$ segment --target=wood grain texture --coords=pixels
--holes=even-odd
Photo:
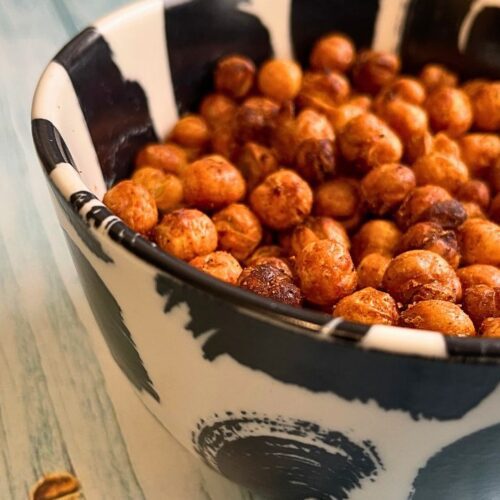
[[[37,80],[47,62],[72,35],[98,17],[124,3],[120,0],[3,0],[0,4],[0,168],[2,175],[0,191],[0,499],[26,499],[31,486],[44,474],[56,471],[69,471],[78,476],[86,499],[235,499],[252,499],[251,494],[220,478],[188,454],[151,417],[114,363],[101,337],[84,296],[56,219],[44,177],[35,155],[30,132],[30,105]],[[103,370],[111,382],[108,388],[103,376]],[[136,430],[139,425],[142,431],[139,438]]]

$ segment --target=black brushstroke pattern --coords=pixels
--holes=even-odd
[[[256,64],[260,64],[272,55],[269,33],[258,18],[248,13],[238,10],[238,5],[247,0],[193,0],[182,4],[165,8],[165,19],[167,48],[174,91],[178,109],[180,114],[197,110],[201,97],[212,88],[212,74],[217,60],[222,56],[233,53],[241,53],[251,58]]]
[[[117,181],[128,176],[132,168],[135,155],[138,149],[146,143],[159,140],[154,130],[146,96],[143,89],[137,82],[124,79],[113,59],[113,54],[106,40],[93,28],[87,28],[58,53],[54,60],[63,66],[69,75],[77,96],[96,151],[105,181],[108,187]]]
[[[357,444],[340,432],[325,429],[314,423],[280,417],[272,418],[252,412],[239,413],[227,412],[222,416],[217,415],[206,421],[200,421],[193,435],[194,447],[207,464],[232,480],[271,499],[301,500],[307,498],[322,500],[347,499],[351,491],[361,487],[361,480],[368,478],[374,481],[382,465],[372,442]]]
[[[295,331],[289,326],[273,323],[245,314],[231,303],[217,298],[195,287],[175,281],[163,274],[156,277],[156,291],[166,298],[165,314],[179,304],[188,303],[191,319],[185,327],[190,330],[195,339],[208,331],[215,330],[201,346],[205,358],[212,361],[223,355],[228,355],[245,366],[263,372],[280,381],[295,384],[315,392],[331,392],[345,399],[366,402],[374,399],[379,406],[387,410],[400,410],[408,413],[415,419],[457,420],[475,407],[496,388],[500,380],[500,372],[494,364],[471,364],[396,355],[354,348],[350,342],[321,342],[308,335]]]

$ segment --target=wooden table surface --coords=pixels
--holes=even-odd
[[[250,499],[255,497],[218,476],[189,455],[149,415],[117,368],[98,335],[91,335],[97,328],[83,293],[56,219],[44,178],[33,148],[30,130],[30,105],[37,80],[48,61],[69,38],[92,21],[125,2],[121,0],[1,0],[0,6],[0,199],[0,500],[27,499],[33,485],[45,474],[64,471],[74,474],[81,482],[83,497],[87,499],[218,499]],[[103,370],[109,374],[113,391],[108,389],[103,378]],[[143,430],[139,439],[130,431],[138,426]]]

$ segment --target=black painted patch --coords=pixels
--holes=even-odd
[[[138,390],[146,392],[159,403],[160,399],[146,370],[132,338],[130,332],[123,321],[122,313],[119,305],[102,280],[83,254],[67,235],[66,236],[69,247],[92,310],[108,347],[117,364],[130,381]]]
[[[383,467],[372,443],[356,443],[340,432],[325,429],[311,422],[281,418],[272,418],[252,412],[236,415],[230,411],[221,417],[216,416],[209,421],[201,420],[192,436],[194,447],[207,464],[234,481],[269,498],[295,500],[310,498],[321,500],[346,499],[352,490],[360,488],[362,479],[375,480],[379,470]]]
[[[448,500],[494,500],[500,498],[500,476],[499,472],[500,456],[500,423],[466,436],[447,446],[434,455],[420,471],[414,482],[413,493],[409,498],[413,500],[427,500],[431,499]]]
[[[257,17],[238,9],[238,5],[246,2],[246,0],[192,0],[183,4],[165,8],[165,19],[167,48],[174,91],[178,109],[180,114],[197,110],[201,97],[212,88],[212,76],[216,61],[222,56],[233,53],[240,53],[249,57],[258,65],[273,55],[268,31]]]
[[[113,59],[113,54],[106,40],[93,28],[87,28],[68,44],[54,59],[66,69],[76,93],[94,145],[106,185],[110,186],[130,173],[137,150],[146,143],[158,141],[154,130],[144,89],[136,82],[124,79]]]

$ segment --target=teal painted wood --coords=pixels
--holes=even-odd
[[[70,471],[80,479],[86,499],[221,499],[250,500],[252,495],[221,479],[189,455],[151,418],[115,365],[102,340],[91,340],[89,333],[97,329],[82,291],[54,213],[47,187],[33,149],[30,132],[30,105],[36,82],[45,65],[65,41],[96,18],[124,3],[120,0],[44,0],[3,0],[0,5],[0,170],[2,174],[0,188],[0,499],[26,499],[30,488],[42,475],[55,471]],[[106,385],[102,370],[113,383]],[[143,430],[138,438],[137,425]]]

